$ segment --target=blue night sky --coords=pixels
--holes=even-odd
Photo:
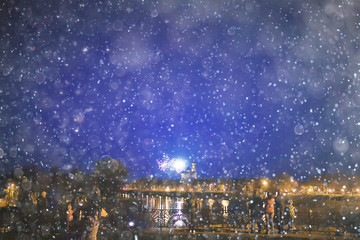
[[[165,154],[172,158],[185,158],[189,167],[195,155],[199,177],[222,177],[235,178],[257,176],[271,176],[286,171],[298,178],[342,171],[357,173],[360,156],[360,53],[359,49],[360,5],[359,1],[181,1],[177,0],[151,1],[4,1],[0,6],[0,172],[4,173],[13,167],[34,164],[47,167],[58,166],[67,172],[77,168],[90,172],[96,161],[106,156],[122,161],[130,170],[132,177],[154,176],[175,178],[179,176],[175,171],[160,171],[156,162]]]

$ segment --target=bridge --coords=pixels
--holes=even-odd
[[[247,194],[242,194],[238,192],[211,191],[207,190],[208,191],[187,191],[165,190],[144,190],[128,189],[124,189],[122,192],[130,197],[149,196],[157,196],[187,198],[204,198],[223,199],[227,199],[234,198],[238,196],[247,196]]]

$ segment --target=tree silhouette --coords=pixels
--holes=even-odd
[[[109,198],[113,197],[120,192],[121,188],[128,177],[128,169],[124,166],[122,162],[116,160],[111,158],[106,158],[98,161],[95,165],[93,177],[95,183],[99,189],[101,193],[102,197]]]
[[[86,239],[96,240],[99,227],[101,223],[101,215],[102,209],[109,213],[115,208],[120,196],[119,194],[123,185],[127,181],[128,173],[128,169],[121,162],[111,158],[106,158],[98,161],[95,166],[93,175],[91,176],[93,191],[89,192],[87,197],[88,207],[88,212],[92,214],[89,215],[90,230],[87,235]]]

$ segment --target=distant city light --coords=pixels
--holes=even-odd
[[[268,181],[267,180],[263,180],[262,183],[265,187],[266,186],[268,185]]]

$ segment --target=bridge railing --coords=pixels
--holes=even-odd
[[[192,230],[193,229],[212,231],[250,231],[251,225],[251,218],[246,210],[238,211],[229,210],[229,211],[220,210],[190,209],[154,209],[146,211],[151,215],[150,219],[152,222],[149,226],[159,229],[168,228],[179,228]],[[305,211],[297,211],[292,227],[288,224],[290,220],[283,217],[280,222],[274,218],[275,228],[275,233],[278,229],[278,225],[282,226],[282,230],[290,233],[293,232],[314,233],[314,232],[331,235],[340,235],[349,234],[354,236],[358,236],[360,232],[360,214],[356,214],[349,212],[328,212],[320,210],[313,210],[309,209]],[[261,230],[265,232],[266,227],[265,222],[265,215],[262,219]]]

